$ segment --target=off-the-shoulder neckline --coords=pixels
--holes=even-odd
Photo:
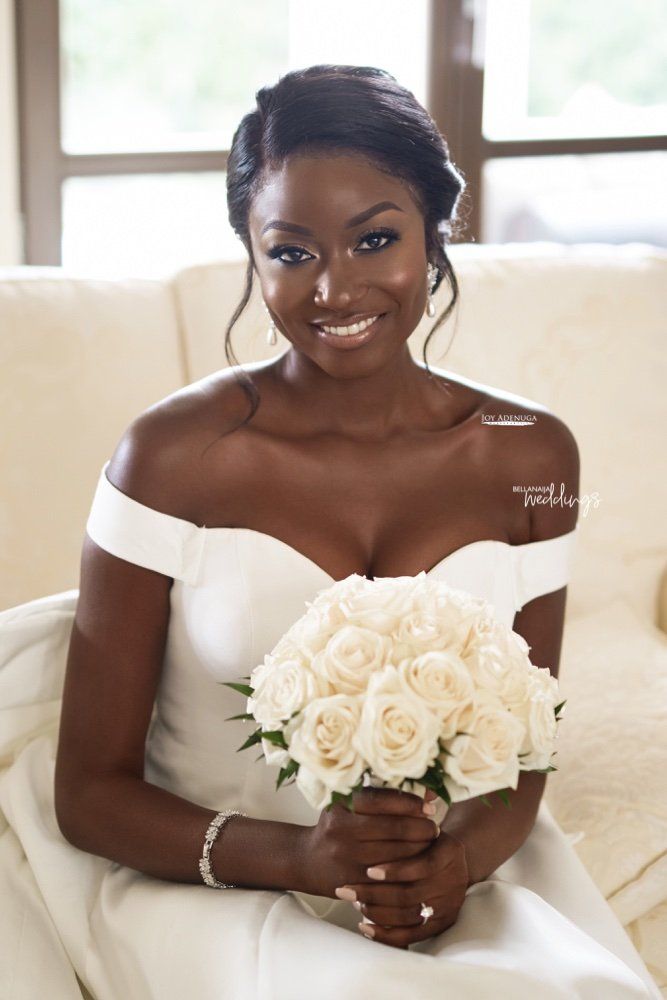
[[[109,489],[120,495],[126,501],[160,518],[186,526],[188,529],[208,534],[237,533],[250,534],[278,545],[304,561],[329,580],[335,582],[336,578],[308,556],[281,539],[268,533],[244,526],[222,526],[214,527],[200,526],[186,519],[160,511],[141,503],[117,488],[106,476],[109,460],[103,466],[101,477]],[[476,547],[496,545],[516,553],[556,544],[565,544],[573,541],[579,527],[578,523],[572,530],[566,533],[546,539],[534,540],[526,543],[514,544],[503,540],[486,538],[473,541],[460,546],[440,559],[429,569],[424,572],[428,575],[434,573],[453,558]]]

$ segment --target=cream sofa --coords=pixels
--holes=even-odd
[[[429,362],[546,404],[567,422],[578,440],[582,461],[580,530],[569,597],[561,671],[561,690],[569,702],[561,727],[559,770],[550,776],[546,792],[549,805],[667,996],[667,680],[667,522],[667,470],[664,460],[664,427],[667,417],[667,350],[665,346],[667,252],[644,244],[568,246],[542,243],[453,247],[450,254],[462,288],[459,309],[429,345]],[[0,447],[0,609],[0,703],[22,712],[21,671],[27,653],[21,639],[42,624],[51,666],[39,692],[25,692],[25,708],[38,731],[55,727],[69,632],[77,594],[80,547],[97,476],[126,426],[140,411],[172,391],[224,366],[224,329],[241,293],[245,264],[241,262],[191,267],[166,280],[94,280],[69,276],[55,268],[0,269],[0,395],[4,427]],[[274,349],[265,344],[266,317],[257,290],[232,336],[240,362],[264,359],[285,349],[283,338]],[[8,725],[0,745],[0,767],[19,747]],[[419,358],[427,326],[423,322],[410,344]],[[584,515],[583,497],[597,493],[600,502]],[[449,292],[442,288],[437,297],[444,306]]]

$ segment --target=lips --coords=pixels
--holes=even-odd
[[[336,317],[327,319],[312,321],[311,325],[319,327],[344,327],[351,326],[366,319],[376,316],[382,316],[383,314],[376,311],[363,314],[357,314],[347,317]]]
[[[359,333],[353,334],[339,335],[326,332],[318,326],[314,325],[315,332],[318,338],[329,347],[334,348],[338,351],[347,351],[352,350],[365,344],[374,339],[378,335],[378,330],[384,326],[384,320],[388,314],[375,314],[379,317],[365,329]]]

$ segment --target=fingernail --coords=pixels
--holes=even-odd
[[[436,805],[432,802],[424,802],[423,807],[423,813],[427,815],[432,816],[436,813]]]
[[[356,892],[352,889],[345,887],[339,887],[335,889],[335,893],[338,898],[349,901],[355,901],[357,898]]]
[[[355,900],[352,904],[357,910],[361,911],[361,907],[362,905],[360,901]]]
[[[382,868],[377,866],[375,867],[371,867],[367,869],[367,876],[374,879],[382,880],[386,878],[386,871]]]
[[[358,924],[358,929],[365,935],[369,937],[374,937],[375,933],[373,926],[369,924],[363,923]]]

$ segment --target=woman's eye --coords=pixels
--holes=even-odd
[[[301,262],[301,260],[287,260],[283,259],[283,254],[304,254],[307,252],[302,249],[297,247],[280,247],[271,252],[271,256],[279,260],[284,263],[291,264],[296,264]]]
[[[270,248],[268,252],[268,256],[285,264],[292,265],[301,263],[302,259],[285,259],[284,255],[293,255],[297,254],[304,255],[307,253],[304,249],[296,246],[291,246],[281,245]],[[313,255],[308,255],[311,259]]]
[[[383,249],[400,238],[398,233],[394,230],[388,229],[381,229],[366,233],[360,239],[358,245],[374,243],[366,250],[361,253],[367,253]],[[282,245],[271,248],[269,252],[270,257],[288,265],[293,265],[302,263],[305,257],[313,260],[313,255],[299,247]],[[286,259],[286,255],[291,255],[292,259]],[[301,255],[298,259],[294,259],[294,255]]]
[[[376,241],[381,240],[386,240],[386,243],[378,244],[371,247],[371,250],[383,249],[385,247],[389,245],[399,238],[397,233],[393,230],[377,230],[366,234],[361,238],[360,242]]]

